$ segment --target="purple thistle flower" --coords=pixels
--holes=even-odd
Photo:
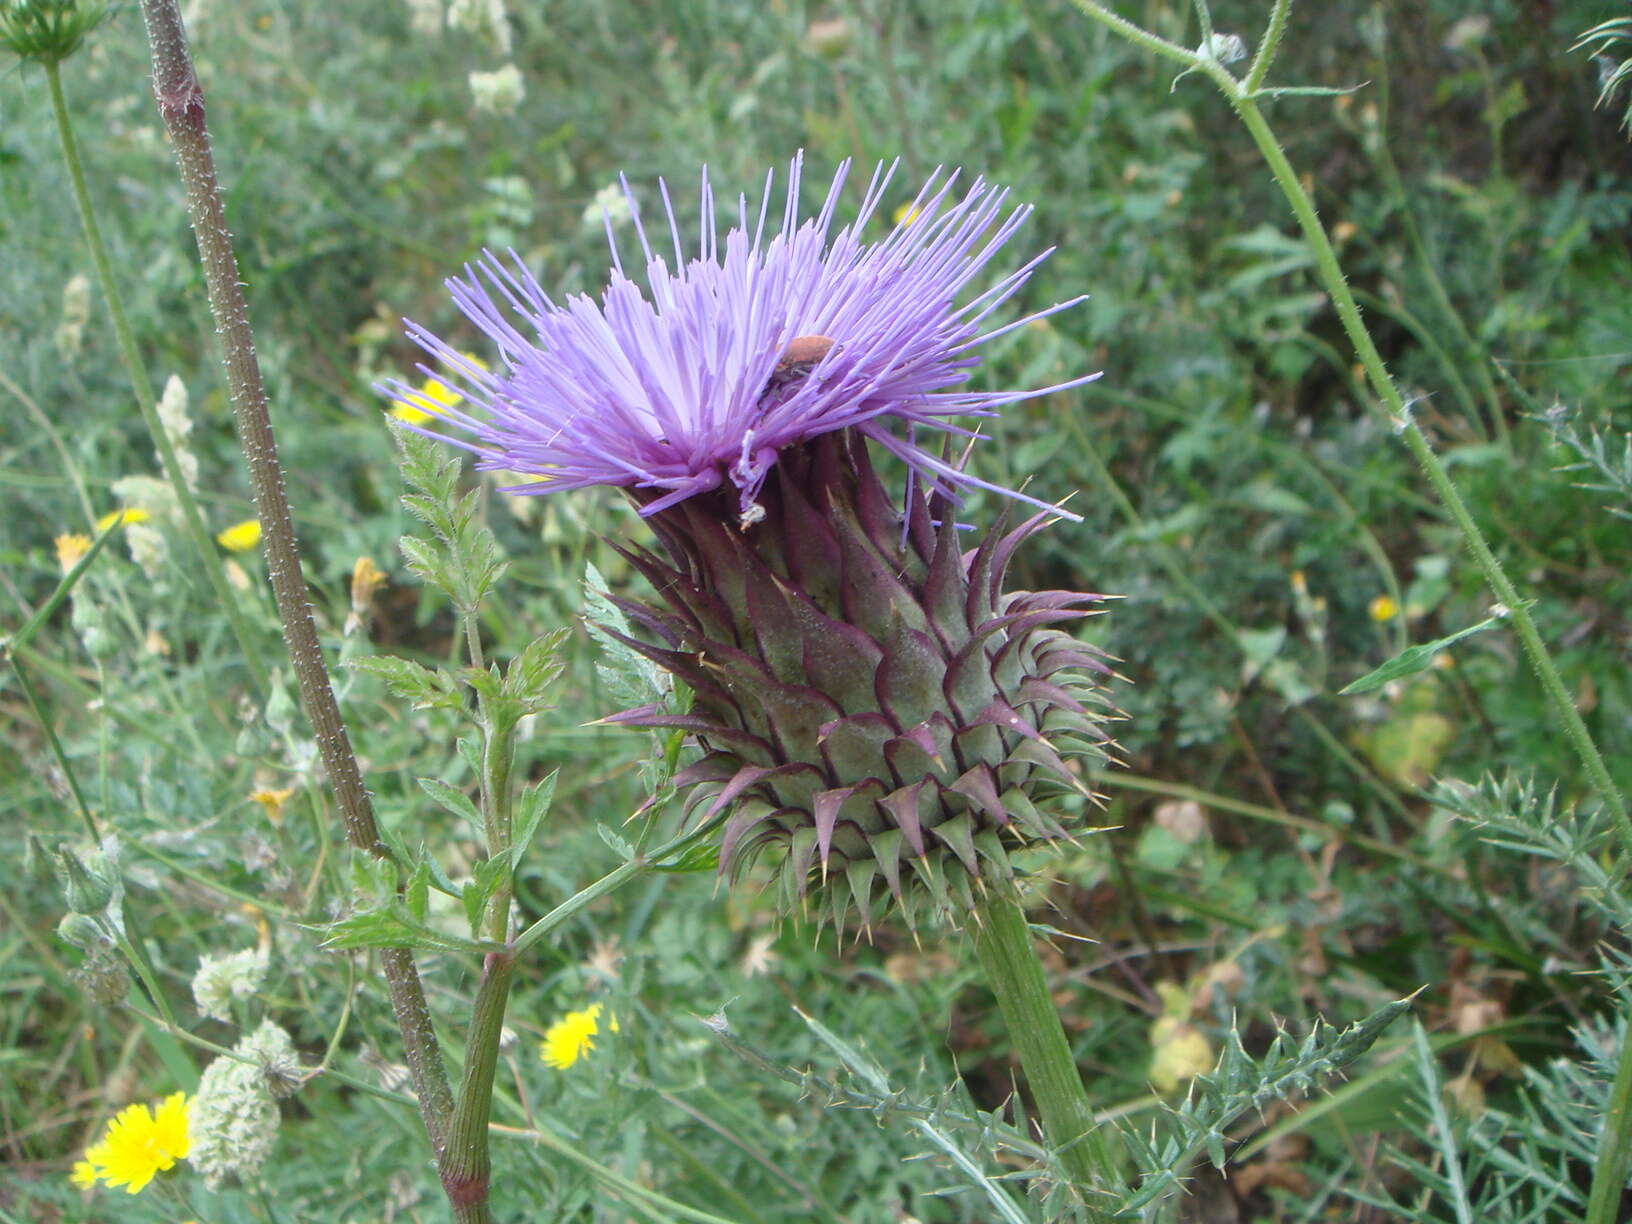
[[[745,198],[721,251],[705,173],[697,257],[688,264],[665,190],[674,267],[658,256],[636,218],[648,290],[625,277],[614,242],[612,280],[599,303],[580,295],[554,304],[519,260],[488,257],[449,285],[460,308],[497,346],[502,362],[493,373],[412,323],[408,333],[438,361],[461,406],[435,405],[483,466],[539,476],[514,492],[541,493],[600,484],[622,487],[650,525],[658,547],[614,546],[649,583],[657,602],[611,597],[637,635],[606,631],[686,683],[690,706],[648,705],[610,715],[603,722],[687,731],[703,754],[671,779],[698,820],[720,822],[719,870],[736,877],[763,855],[776,861],[783,903],[843,926],[853,910],[864,929],[891,902],[908,921],[960,921],[987,886],[1008,886],[1012,850],[1072,835],[1038,804],[1061,791],[1087,794],[1069,759],[1108,760],[1106,658],[1062,627],[1097,610],[1100,594],[1007,591],[1006,564],[1023,541],[1063,510],[982,481],[920,443],[921,435],[978,438],[954,418],[992,416],[1000,406],[1089,381],[1091,375],[1037,391],[982,393],[963,389],[981,344],[1072,302],[984,332],[981,327],[1026,281],[1046,251],[961,305],[957,302],[1029,214],[978,180],[958,198],[955,176],[931,176],[900,225],[876,245],[856,237],[880,205],[890,173],[876,171],[855,224],[829,236],[845,172],[838,173],[816,218],[798,221],[799,159],[792,164],[781,228],[766,238],[771,179],[752,223]],[[1042,508],[1015,527],[1000,525],[966,551],[954,510],[960,491],[981,487]],[[874,446],[899,458],[914,476],[897,496],[873,468]],[[381,390],[412,405],[430,401],[398,382]]]
[[[932,175],[892,233],[876,244],[859,237],[881,202],[895,167],[876,169],[855,221],[829,237],[849,163],[841,166],[816,217],[799,221],[800,156],[790,166],[781,226],[767,232],[774,177],[770,173],[756,213],[739,197],[736,223],[720,244],[712,189],[704,169],[696,253],[689,261],[666,186],[660,183],[673,259],[655,252],[625,180],[645,271],[646,290],[626,276],[608,218],[613,270],[600,302],[575,294],[557,305],[512,252],[507,262],[490,253],[447,283],[460,310],[499,348],[501,367],[489,372],[416,323],[406,331],[441,366],[435,375],[463,398],[439,414],[470,437],[436,435],[477,454],[478,466],[539,477],[508,491],[535,495],[602,484],[639,490],[642,516],[727,485],[735,487],[742,524],[758,521],[758,495],[781,451],[825,434],[851,429],[903,461],[926,487],[953,494],[977,486],[1075,518],[1033,497],[980,480],[921,441],[923,433],[979,437],[954,418],[994,416],[1000,406],[1091,382],[1093,374],[1037,390],[978,392],[964,387],[982,343],[1083,300],[1073,299],[983,333],[980,327],[1028,280],[1047,250],[961,305],[956,303],[1032,211],[1025,205],[1004,213],[1007,193],[978,180],[956,197],[957,173]],[[416,391],[393,379],[380,388],[395,399],[417,402]]]

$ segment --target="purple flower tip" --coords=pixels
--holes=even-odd
[[[538,476],[512,492],[547,493],[601,484],[663,491],[641,507],[646,516],[728,482],[739,491],[744,524],[754,521],[758,493],[781,449],[850,427],[905,462],[927,484],[950,492],[977,486],[1041,506],[1034,498],[979,480],[918,441],[922,431],[978,437],[952,419],[993,416],[999,406],[1082,384],[1095,374],[1038,390],[985,393],[962,389],[983,342],[1083,300],[1077,298],[983,333],[982,324],[1025,283],[1046,251],[961,304],[957,301],[1029,215],[1029,206],[1005,211],[1006,193],[978,179],[956,196],[957,172],[933,174],[890,234],[874,244],[858,237],[879,206],[895,167],[877,167],[854,222],[829,236],[848,165],[841,165],[817,216],[800,221],[798,211],[802,155],[790,167],[780,228],[766,231],[774,175],[768,174],[756,216],[739,196],[736,225],[720,240],[706,168],[701,180],[701,224],[694,256],[688,260],[666,186],[660,183],[673,260],[655,251],[625,182],[644,267],[644,290],[626,275],[608,219],[613,268],[600,302],[580,294],[554,303],[513,251],[505,261],[490,252],[447,284],[459,309],[497,346],[501,361],[491,372],[410,320],[406,332],[438,363],[435,376],[461,397],[457,407],[439,406],[439,425],[453,425],[469,438],[433,434],[476,453],[479,467]],[[379,388],[392,399],[416,403],[424,397],[393,379]]]

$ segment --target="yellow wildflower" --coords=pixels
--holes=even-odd
[[[71,1177],[78,1185],[87,1186],[98,1180],[112,1186],[124,1186],[129,1194],[136,1194],[146,1186],[158,1172],[172,1168],[178,1159],[186,1159],[190,1150],[188,1099],[184,1093],[178,1092],[165,1099],[154,1112],[143,1104],[133,1104],[120,1111],[110,1123],[103,1139],[86,1151],[84,1160],[75,1165]]]
[[[455,406],[462,401],[463,396],[435,377],[430,377],[422,384],[418,393],[395,401],[391,410],[391,415],[411,425],[422,425],[436,416],[442,415],[443,408]],[[470,354],[461,354],[465,361],[478,370],[485,371],[488,366]]]
[[[1394,599],[1385,594],[1376,596],[1371,602],[1368,611],[1372,619],[1379,623],[1384,623],[1393,619],[1399,614],[1399,608]]]
[[[70,1179],[73,1184],[83,1189],[91,1189],[97,1181],[96,1167],[89,1158],[76,1161],[70,1173]]]
[[[360,613],[366,610],[376,592],[382,584],[386,582],[388,576],[368,555],[358,556],[353,568],[350,592],[352,609]]]
[[[56,537],[53,541],[60,569],[66,574],[74,567],[89,549],[91,541],[87,535],[75,533],[66,533]]]
[[[262,532],[261,524],[258,519],[252,518],[240,522],[220,532],[216,537],[217,543],[229,551],[240,552],[251,550],[260,543]]]
[[[911,225],[919,215],[919,210],[910,202],[901,205],[894,210],[892,221],[899,228],[904,228]]]
[[[293,793],[293,788],[275,789],[260,788],[252,791],[249,797],[252,801],[261,804],[269,821],[275,825],[281,824],[284,804]]]
[[[148,522],[152,516],[146,509],[132,506],[114,510],[103,515],[96,521],[95,529],[98,535],[117,523],[126,526]]]
[[[540,1045],[540,1058],[555,1069],[567,1069],[594,1048],[594,1039],[600,1031],[599,1018],[603,1009],[601,1004],[596,1003],[583,1010],[571,1012],[548,1029]],[[609,1031],[618,1032],[618,1025],[615,1016],[608,1016]]]

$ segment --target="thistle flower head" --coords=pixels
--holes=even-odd
[[[448,439],[477,453],[479,466],[538,478],[510,491],[537,494],[604,484],[636,490],[647,517],[714,488],[732,488],[743,520],[752,523],[759,492],[782,451],[825,434],[851,429],[897,457],[933,486],[992,487],[936,454],[942,448],[919,434],[974,435],[957,418],[991,416],[999,406],[1088,381],[1092,375],[1036,391],[980,392],[965,386],[982,344],[1030,320],[982,332],[982,326],[1028,279],[1046,251],[963,302],[958,301],[1026,219],[1029,207],[1006,208],[1007,193],[977,179],[960,192],[957,174],[931,176],[893,231],[876,244],[861,238],[884,198],[892,172],[876,170],[853,223],[834,231],[846,169],[841,167],[815,217],[800,218],[801,159],[792,162],[779,226],[772,221],[773,181],[769,174],[757,208],[739,197],[735,225],[720,239],[712,185],[702,175],[700,233],[689,249],[665,186],[662,191],[668,244],[655,243],[625,182],[646,288],[628,276],[609,222],[613,268],[600,300],[573,294],[557,304],[518,259],[487,255],[448,284],[458,307],[496,346],[503,361],[489,371],[413,322],[407,333],[440,364],[439,378],[461,398],[441,416],[468,437]],[[380,388],[394,401],[414,403],[415,388],[393,380]]]
[[[995,311],[1026,282],[1042,255],[980,289],[973,286],[1028,213],[979,179],[959,192],[956,175],[932,177],[879,243],[860,236],[882,204],[890,174],[875,172],[854,223],[835,231],[842,169],[815,218],[799,219],[800,161],[794,160],[780,226],[770,223],[771,180],[756,210],[740,199],[736,225],[720,240],[705,173],[700,237],[690,256],[664,191],[672,256],[655,252],[629,193],[646,288],[626,276],[614,241],[611,280],[599,302],[580,295],[555,304],[524,266],[490,257],[449,284],[459,308],[496,344],[501,361],[488,370],[412,323],[409,328],[456,394],[434,423],[490,467],[537,477],[514,492],[541,493],[598,485],[622,487],[655,533],[659,547],[622,550],[659,596],[657,602],[612,599],[634,632],[606,631],[687,683],[692,707],[640,706],[605,721],[690,731],[703,755],[674,779],[699,821],[720,821],[719,869],[733,878],[767,854],[776,865],[785,908],[864,928],[890,903],[909,920],[959,920],[985,886],[1010,879],[1014,849],[1070,835],[1039,803],[1062,789],[1087,794],[1066,757],[1104,754],[1103,658],[1060,628],[1103,597],[1072,592],[1007,591],[1007,561],[1028,536],[1063,510],[982,481],[947,455],[956,436],[976,436],[959,418],[993,416],[1000,406],[1088,381],[1091,375],[1037,391],[977,392],[966,385],[983,343],[1028,320],[982,331]],[[977,486],[1041,508],[1025,522],[966,541],[956,518],[961,493]],[[896,489],[874,470],[874,452],[899,459],[914,477]],[[380,389],[395,402],[409,401],[413,388],[395,382]]]

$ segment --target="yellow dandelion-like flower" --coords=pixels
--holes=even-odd
[[[225,549],[235,552],[243,552],[253,549],[261,542],[262,530],[259,520],[252,518],[233,525],[218,533],[215,540]]]
[[[919,211],[910,202],[901,205],[894,210],[892,219],[897,228],[904,228],[911,225],[919,215]]]
[[[96,1167],[89,1158],[75,1162],[69,1176],[72,1183],[83,1189],[90,1189],[96,1184],[97,1178]]]
[[[281,823],[284,804],[294,793],[292,788],[274,789],[261,788],[252,791],[249,797],[252,801],[261,804],[270,822],[276,825]]]
[[[442,413],[443,408],[456,406],[464,397],[435,377],[429,377],[421,386],[417,393],[395,401],[390,411],[391,415],[411,425],[421,425]],[[461,354],[464,359],[477,369],[484,371],[488,368],[484,363],[470,354]]]
[[[1399,614],[1399,608],[1395,600],[1387,595],[1379,595],[1371,601],[1368,609],[1370,617],[1376,622],[1384,623],[1393,619]]]
[[[603,1009],[601,1004],[596,1003],[583,1010],[571,1012],[549,1028],[539,1046],[541,1060],[557,1070],[566,1070],[594,1048],[594,1039],[600,1031],[599,1019]],[[616,1033],[619,1029],[616,1017],[608,1015],[608,1030]]]
[[[143,1104],[133,1104],[120,1111],[110,1123],[103,1139],[87,1151],[81,1164],[90,1166],[89,1180],[100,1180],[111,1186],[124,1186],[129,1194],[136,1194],[148,1184],[157,1173],[172,1168],[178,1159],[186,1159],[190,1150],[188,1099],[186,1094],[178,1092],[165,1099],[154,1112]],[[78,1184],[88,1185],[80,1168],[77,1164],[71,1176]]]
[[[148,522],[152,516],[148,511],[140,507],[126,507],[108,512],[95,522],[95,529],[98,535],[117,523],[126,526]]]
[[[75,533],[65,533],[54,538],[54,545],[59,566],[64,573],[70,571],[79,561],[89,549],[92,540],[87,535]]]

